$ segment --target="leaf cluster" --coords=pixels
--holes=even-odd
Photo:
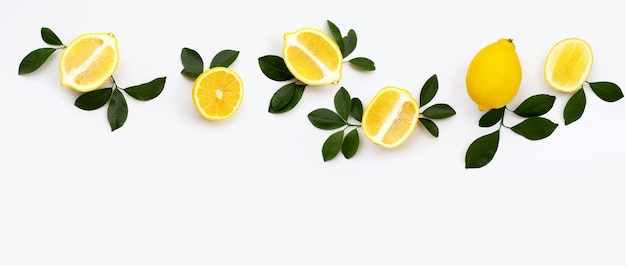
[[[586,96],[583,88],[581,88],[571,95],[567,102],[563,112],[563,116],[565,125],[568,125],[580,119],[584,112],[586,105]],[[606,102],[614,102],[624,97],[623,93],[619,86],[612,82],[604,81],[600,82],[589,82],[587,83],[595,94],[597,96],[602,100]]]
[[[195,79],[204,72],[204,63],[202,58],[197,51],[186,47],[181,49],[181,61],[183,65],[183,69],[180,74],[192,79]],[[239,51],[226,49],[217,53],[212,59],[210,63],[209,68],[220,67],[224,67],[228,68],[237,58],[239,54]]]
[[[427,130],[432,136],[437,137],[439,136],[439,128],[433,120],[438,119],[442,119],[450,117],[456,114],[456,112],[450,105],[442,103],[438,103],[427,107],[420,114],[424,117],[419,117],[419,121]],[[425,83],[422,87],[419,98],[420,109],[421,109],[431,102],[433,98],[434,98],[438,91],[438,79],[436,74],[430,77]]]
[[[22,75],[31,73],[35,71],[41,67],[55,51],[60,50],[66,47],[56,34],[50,29],[46,27],[42,27],[40,31],[41,37],[44,42],[55,47],[44,47],[36,49],[32,51],[25,56],[20,63],[18,70],[18,75]]]

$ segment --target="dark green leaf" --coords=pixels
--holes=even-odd
[[[18,75],[27,74],[33,72],[43,65],[47,60],[56,50],[55,48],[40,48],[31,52],[24,57],[21,62],[19,66]]]
[[[352,98],[351,102],[351,116],[356,120],[360,122],[361,122],[363,114],[363,105],[360,99],[358,98]]]
[[[331,35],[339,47],[343,55],[344,49],[344,45],[342,35],[340,30],[334,23],[329,20],[327,20],[327,23],[329,27],[331,34]]]
[[[352,158],[356,153],[358,150],[360,143],[359,135],[357,130],[356,128],[352,130],[345,136],[345,137],[343,141],[342,148],[342,152],[345,158],[348,159]]]
[[[576,121],[581,117],[584,112],[586,105],[586,96],[583,89],[579,89],[576,93],[573,94],[567,102],[563,113],[565,126]]]
[[[499,129],[491,133],[483,136],[477,139],[471,143],[466,153],[465,160],[465,168],[480,168],[488,164],[494,157],[496,153],[498,147],[499,141],[499,135],[500,131]]]
[[[217,67],[229,67],[237,58],[239,54],[239,51],[231,50],[223,50],[221,51],[215,55],[210,64],[210,68]]]
[[[113,131],[121,127],[125,122],[127,118],[128,114],[128,109],[126,101],[123,95],[119,90],[115,89],[112,93],[112,96],[109,103],[107,114],[108,120],[112,131]]]
[[[494,125],[502,120],[504,115],[505,107],[503,107],[496,109],[492,109],[490,110],[481,117],[479,121],[479,126],[482,127],[490,127]]]
[[[437,125],[432,120],[425,118],[419,118],[419,120],[424,127],[428,130],[429,133],[435,137],[438,137],[439,133],[439,130]]]
[[[56,45],[63,45],[62,41],[58,38],[58,37],[51,29],[44,27],[42,27],[41,30],[41,36],[45,43],[46,42],[47,44]]]
[[[531,117],[540,116],[548,112],[552,108],[556,98],[557,97],[545,94],[538,94],[540,95],[535,95],[528,98],[521,103],[513,112],[518,115],[524,117]]]
[[[335,95],[334,100],[335,109],[339,115],[343,120],[347,120],[349,115],[350,115],[352,109],[351,104],[351,99],[349,94],[347,90],[343,87],[341,87],[337,92]]]
[[[425,83],[422,88],[420,92],[420,107],[421,107],[427,104],[433,99],[436,94],[438,90],[438,79],[436,74],[430,77]]]
[[[338,155],[342,148],[343,134],[343,130],[334,133],[329,136],[325,141],[323,145],[322,150],[323,159],[325,162],[330,160],[334,158]]]
[[[427,117],[433,119],[440,119],[447,118],[456,114],[455,110],[450,106],[447,104],[435,104],[425,109],[422,114]]]
[[[356,32],[352,29],[350,29],[348,33],[343,39],[344,48],[342,52],[344,58],[348,57],[355,49],[357,45],[357,37]]]
[[[293,74],[289,70],[286,65],[283,58],[278,56],[272,55],[267,55],[259,58],[258,60],[261,71],[265,74],[265,76],[272,80],[277,81],[286,81],[294,78]]]
[[[276,91],[271,100],[268,112],[273,113],[284,113],[294,108],[298,103],[300,101],[306,86],[304,85],[297,85],[293,82],[282,87]]]
[[[371,60],[367,58],[363,57],[357,57],[348,61],[349,63],[355,67],[360,70],[367,71],[373,71],[377,68],[375,68],[375,63]]]
[[[112,93],[112,88],[103,88],[81,94],[75,101],[75,106],[83,110],[94,110],[99,108],[103,106],[110,100]]]
[[[514,132],[530,140],[539,140],[547,137],[551,135],[557,127],[558,125],[554,123],[548,119],[541,117],[531,117],[526,119],[520,123],[510,128],[514,131]]]
[[[147,83],[135,86],[129,87],[123,90],[127,93],[132,97],[136,99],[145,101],[150,100],[158,96],[163,90],[165,85],[166,77],[161,77],[153,80]]]
[[[618,100],[624,97],[623,92],[617,84],[610,82],[594,82],[589,84],[594,93],[603,100],[607,102],[613,102]]]
[[[323,108],[319,108],[309,113],[308,116],[309,121],[316,127],[320,129],[326,130],[330,130],[339,128],[347,124],[337,113],[336,113],[329,109]]]
[[[203,61],[200,55],[196,51],[189,48],[182,48],[181,55],[181,60],[184,68],[181,72],[183,75],[193,79],[197,78],[204,70]]]

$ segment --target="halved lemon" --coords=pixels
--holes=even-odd
[[[60,59],[59,66],[61,81],[60,79],[61,86],[68,87],[80,92],[86,92],[94,90],[103,85],[112,75],[118,66],[119,58],[117,43],[117,39],[112,33],[87,33],[77,37],[73,40],[65,47]]]
[[[314,28],[302,28],[293,32],[289,32],[284,35],[284,44],[282,54],[287,67],[294,76],[300,81],[309,85],[328,85],[338,83],[342,76],[343,56],[336,42],[323,32]]]
[[[593,62],[593,54],[590,45],[584,40],[577,38],[566,38],[556,43],[548,53],[544,68],[544,77],[549,86],[556,90],[564,92],[574,92],[581,88],[583,84],[586,80],[590,72]]]
[[[238,110],[243,98],[244,88],[243,82],[238,74],[229,68],[221,67],[214,67],[205,71],[196,78],[192,92],[193,100],[195,106],[199,113],[205,118],[209,120],[221,120],[229,118]]]
[[[380,90],[369,103],[364,111],[362,119],[362,130],[367,139],[373,143],[386,148],[394,148],[405,142],[414,130],[417,124],[419,116],[419,106],[417,102],[410,92],[405,89],[392,86],[387,86]]]

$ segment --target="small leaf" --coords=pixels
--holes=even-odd
[[[343,55],[344,49],[344,45],[342,35],[340,30],[334,23],[329,20],[327,20],[327,23],[329,27],[331,34],[331,35],[335,41]]]
[[[166,77],[161,77],[153,80],[147,83],[126,88],[124,91],[137,100],[141,100],[145,101],[150,100],[158,96],[163,90],[165,85]]]
[[[438,79],[436,74],[430,77],[425,83],[422,88],[420,92],[420,107],[421,107],[427,104],[433,99],[436,94],[438,90]]]
[[[447,118],[456,114],[455,110],[450,106],[447,104],[435,104],[425,109],[422,114],[427,117],[433,119],[440,119]]]
[[[295,82],[286,85],[277,90],[272,97],[268,111],[268,112],[273,113],[284,113],[293,109],[298,103],[300,101],[306,86],[304,85],[296,85]]]
[[[41,30],[41,36],[45,43],[52,45],[63,45],[62,41],[58,38],[58,37],[51,29],[44,27],[42,27]]]
[[[376,69],[375,64],[373,61],[367,58],[363,57],[357,57],[348,61],[349,63],[358,69],[364,71],[373,71]]]
[[[324,143],[322,149],[322,153],[324,162],[328,161],[334,158],[338,155],[342,148],[343,134],[343,130],[334,133],[329,136]]]
[[[125,122],[127,118],[128,114],[128,109],[126,101],[123,95],[119,90],[115,89],[112,93],[112,96],[110,100],[108,108],[107,113],[108,120],[112,131],[114,131],[122,126]]]
[[[540,116],[548,112],[552,108],[556,98],[557,97],[545,94],[538,94],[540,95],[535,95],[528,98],[521,103],[513,112],[518,115],[524,117],[531,117]]]
[[[479,122],[479,126],[482,127],[490,127],[494,125],[502,120],[504,115],[505,107],[504,107],[496,109],[492,109],[487,112],[480,118]]]
[[[339,115],[344,121],[348,119],[348,117],[350,114],[352,109],[351,104],[351,98],[347,90],[343,87],[341,87],[337,92],[335,95],[334,100],[335,109]]]
[[[610,82],[594,82],[589,84],[594,93],[603,100],[607,102],[614,102],[624,97],[623,92],[617,84]]]
[[[437,125],[432,120],[425,118],[418,118],[419,122],[427,129],[429,133],[435,137],[438,137],[439,133],[439,130]]]
[[[182,48],[181,55],[181,60],[184,68],[181,72],[183,75],[193,79],[197,78],[204,70],[203,61],[200,55],[196,51],[189,48]]]
[[[259,58],[258,60],[261,71],[270,79],[276,81],[285,81],[293,79],[294,77],[287,67],[282,57],[277,56],[273,55],[267,55]]]
[[[355,49],[357,45],[357,37],[356,32],[352,29],[348,30],[348,34],[344,37],[343,38],[344,49],[342,50],[342,54],[344,58],[348,57]]]
[[[330,130],[339,128],[347,124],[338,114],[334,112],[329,109],[323,108],[319,108],[309,113],[308,116],[309,121],[316,127],[320,129],[326,130]]]
[[[110,100],[112,93],[112,88],[103,88],[81,94],[76,100],[74,105],[79,108],[83,110],[94,110],[99,108],[103,106]]]
[[[531,117],[526,119],[520,123],[510,128],[514,131],[514,132],[530,140],[539,140],[547,137],[551,135],[557,127],[558,125],[554,123],[548,119],[541,117]]]
[[[31,52],[24,57],[21,62],[19,66],[18,75],[28,74],[33,72],[42,66],[47,60],[56,50],[55,48],[40,48]]]
[[[215,55],[210,64],[210,68],[217,67],[229,67],[237,58],[239,54],[239,51],[231,50],[223,50],[221,51]]]
[[[360,143],[359,135],[357,130],[356,128],[352,130],[351,130],[344,138],[341,151],[346,159],[350,159],[351,158],[355,155],[358,150]]]
[[[477,139],[471,143],[466,153],[465,160],[465,168],[480,168],[488,164],[494,157],[496,153],[498,147],[499,141],[499,135],[500,131],[499,129],[491,133],[483,136]]]
[[[351,116],[356,120],[360,122],[361,122],[363,114],[363,105],[360,99],[358,98],[352,98],[351,102]]]
[[[586,96],[583,89],[579,89],[576,93],[573,94],[567,102],[563,114],[565,126],[566,125],[570,124],[576,121],[581,117],[584,112],[586,104]]]

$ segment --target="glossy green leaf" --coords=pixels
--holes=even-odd
[[[360,122],[362,121],[363,111],[363,105],[360,99],[358,98],[352,98],[351,102],[351,116],[356,120]]]
[[[365,71],[373,71],[376,69],[375,64],[373,61],[367,58],[363,57],[355,57],[357,58],[350,59],[348,62],[353,66],[360,70]]]
[[[567,102],[563,112],[564,122],[566,126],[576,121],[581,117],[584,112],[586,105],[586,96],[583,89],[579,89],[576,93],[573,94]]]
[[[272,80],[277,81],[285,81],[290,80],[294,78],[293,74],[290,72],[285,63],[283,58],[278,56],[272,55],[267,55],[259,58],[258,61],[261,70],[265,76]]]
[[[184,67],[181,73],[185,76],[194,79],[198,77],[202,72],[203,74],[204,68],[203,61],[200,55],[194,50],[184,47],[186,48],[182,48],[181,55],[181,61]]]
[[[357,37],[356,32],[352,29],[348,30],[348,34],[344,37],[343,38],[344,49],[342,50],[342,54],[344,58],[348,57],[355,49],[357,45]]]
[[[425,118],[418,118],[419,122],[423,125],[432,136],[437,137],[438,137],[439,133],[439,130],[437,125],[436,124],[436,123],[429,119]]]
[[[113,90],[109,87],[110,88],[105,88],[99,89],[81,94],[75,101],[74,105],[79,108],[83,110],[94,110],[99,108],[105,105],[111,98]]]
[[[456,114],[456,112],[452,107],[447,104],[435,104],[425,109],[422,113],[424,116],[433,119],[442,119],[450,117]]]
[[[499,143],[499,135],[500,131],[499,129],[491,133],[483,136],[477,139],[471,143],[466,153],[465,160],[465,168],[480,168],[488,164],[494,157],[496,153]]]
[[[356,153],[358,150],[360,143],[359,135],[357,130],[356,128],[347,133],[345,137],[343,140],[343,142],[341,151],[345,158],[348,159],[352,158]]]
[[[334,133],[329,136],[325,141],[322,148],[322,154],[324,162],[328,161],[334,158],[338,155],[342,148],[343,136],[343,130]]]
[[[40,68],[47,60],[57,49],[55,48],[40,48],[31,52],[24,57],[20,63],[18,73],[18,75],[22,75],[26,74],[31,73]]]
[[[350,114],[352,109],[351,104],[351,98],[347,90],[343,87],[341,87],[337,92],[335,95],[334,99],[334,103],[335,109],[339,115],[344,121],[348,119],[348,117]]]
[[[158,96],[163,91],[166,81],[166,77],[161,77],[153,80],[149,82],[127,88],[123,90],[132,97],[136,99],[145,101],[150,100]]]
[[[122,93],[118,90],[114,89],[112,93],[111,99],[110,99],[108,108],[107,113],[108,120],[112,131],[114,131],[119,128],[122,127],[126,120],[128,115],[128,108],[127,103]]]
[[[438,79],[436,74],[430,77],[425,83],[422,87],[421,91],[420,92],[420,107],[421,107],[429,103],[434,97],[437,94],[438,90]]]
[[[479,126],[482,127],[490,127],[501,121],[503,118],[505,110],[505,107],[504,107],[496,109],[492,109],[488,111],[480,118],[479,122]]]
[[[511,130],[520,135],[530,140],[539,140],[547,137],[551,135],[557,127],[558,125],[550,120],[542,117],[531,117],[526,119],[520,123],[512,127],[511,126]]]
[[[513,112],[518,115],[524,117],[531,117],[540,116],[546,113],[553,107],[556,97],[551,95],[543,94],[538,94],[540,95],[535,95],[528,98],[521,103]]]
[[[327,23],[329,27],[331,34],[332,37],[337,44],[341,51],[343,56],[344,51],[344,47],[343,38],[342,34],[340,30],[334,23],[329,20],[327,20]]]
[[[285,85],[275,92],[271,99],[269,108],[267,112],[274,113],[284,113],[289,111],[293,109],[298,103],[300,101],[305,89],[306,85],[297,85],[296,82]]]
[[[228,50],[223,50],[217,53],[213,58],[210,64],[210,68],[217,67],[224,67],[228,68],[237,58],[239,54],[239,51],[231,50],[226,49]]]
[[[59,38],[51,29],[44,27],[42,27],[41,30],[41,36],[45,43],[52,45],[63,45],[62,41]]]
[[[618,85],[614,83],[610,82],[594,82],[589,84],[593,91],[598,97],[607,102],[614,102],[624,97],[624,95],[622,91]]]
[[[325,108],[319,108],[309,113],[307,117],[312,124],[319,129],[328,130],[336,129],[346,125],[346,122],[336,113],[329,109]]]

